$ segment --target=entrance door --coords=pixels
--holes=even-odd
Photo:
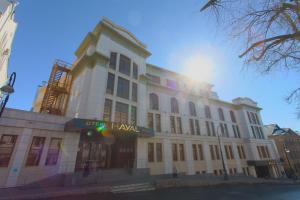
[[[80,150],[77,154],[76,166],[76,170],[83,170],[86,164],[88,163],[91,170],[95,170],[106,167],[107,156],[109,151],[108,145],[105,144],[98,141],[81,141],[79,146]]]
[[[115,143],[115,144],[112,145],[111,166],[113,168],[132,168],[134,167],[135,149],[135,140],[136,139],[132,138],[127,140],[123,139],[117,139]]]
[[[269,171],[268,166],[255,166],[256,173],[258,178],[269,178],[270,176],[270,175]]]

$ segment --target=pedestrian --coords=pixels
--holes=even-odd
[[[89,176],[90,172],[90,170],[89,161],[86,161],[84,167],[83,177],[85,177]]]

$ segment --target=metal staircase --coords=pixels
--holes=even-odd
[[[60,60],[56,60],[53,66],[52,71],[50,75],[48,83],[43,99],[40,111],[41,113],[45,113],[57,115],[64,115],[65,113],[67,101],[68,101],[69,93],[71,85],[72,78],[70,74],[69,64]]]

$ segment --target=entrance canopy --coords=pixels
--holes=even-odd
[[[66,123],[64,129],[66,131],[75,132],[90,131],[88,130],[97,131],[102,131],[104,130],[110,132],[111,134],[118,135],[122,135],[126,134],[131,135],[135,135],[139,137],[153,137],[154,133],[153,129],[151,129],[143,127],[139,127],[134,125],[124,123],[104,122],[106,121],[84,119],[74,118]]]
[[[264,166],[271,165],[275,165],[279,162],[275,160],[248,160],[247,163],[249,166]]]

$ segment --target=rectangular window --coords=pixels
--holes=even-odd
[[[192,135],[195,135],[194,122],[194,120],[193,119],[189,119],[190,125],[190,130]]]
[[[45,165],[56,165],[58,160],[60,150],[61,146],[62,140],[61,138],[51,138],[50,145],[48,151]]]
[[[196,144],[192,144],[193,155],[193,159],[196,160],[198,160],[197,148]]]
[[[211,123],[212,135],[215,136],[216,136],[214,123],[212,121]]]
[[[228,146],[230,155],[230,159],[234,159],[234,154],[233,153],[232,146],[230,145]]]
[[[172,153],[173,161],[178,161],[177,147],[177,144],[172,144]]]
[[[184,145],[183,144],[179,144],[179,148],[180,160],[183,161],[185,160],[184,149]]]
[[[259,126],[260,124],[260,122],[257,114],[255,112],[254,116],[255,114],[256,121]]]
[[[249,112],[247,110],[247,114],[250,125],[252,122],[251,117]]]
[[[135,106],[131,106],[131,124],[136,125],[137,123],[137,108]]]
[[[210,136],[211,136],[210,126],[208,121],[206,121],[207,135]]]
[[[175,117],[174,116],[170,116],[170,121],[171,133],[176,133],[175,122]]]
[[[148,162],[154,162],[154,143],[148,143]]]
[[[113,95],[114,91],[114,85],[115,75],[111,73],[108,73],[107,84],[106,93],[111,94]]]
[[[161,118],[160,114],[156,114],[155,116],[156,130],[157,132],[161,132]]]
[[[122,98],[129,99],[129,80],[123,79],[125,78],[118,77],[118,83],[117,92],[117,96]]]
[[[264,146],[260,146],[262,157],[263,158],[267,158],[267,153],[266,155],[265,147]]]
[[[103,120],[109,122],[107,121],[111,121],[112,108],[112,104],[113,104],[112,100],[108,99],[105,99],[104,111],[103,116]]]
[[[33,137],[32,143],[29,151],[26,163],[26,166],[38,166],[42,153],[44,146],[45,141],[45,137],[35,137],[37,136]]]
[[[229,161],[230,157],[230,153],[227,145],[224,145],[224,148],[226,153],[226,157]]]
[[[120,55],[119,71],[120,72],[129,76],[130,76],[131,71],[130,68],[130,64],[131,62],[129,58],[123,55]]]
[[[138,102],[137,101],[137,84],[136,83],[132,83],[132,101]]]
[[[182,129],[181,118],[179,117],[175,118],[177,119],[177,124],[176,122],[177,128],[176,126],[177,133],[182,134]]]
[[[236,131],[235,125],[232,125],[232,127],[234,134],[235,138],[237,138],[238,137]]]
[[[162,143],[156,143],[156,158],[157,162],[162,162]]]
[[[200,144],[198,144],[199,160],[204,160],[203,152],[202,145]]]
[[[265,146],[265,150],[266,152],[267,158],[271,158],[270,157],[269,151],[267,146]]]
[[[260,148],[260,146],[257,146],[257,150],[260,158],[262,158],[262,154]]]
[[[109,66],[110,68],[115,70],[116,68],[117,54],[118,53],[112,52],[111,51],[110,57]]]
[[[239,127],[240,126],[236,125],[236,130],[238,139],[239,138],[241,138]]]
[[[251,126],[252,132],[254,138],[257,138],[256,135],[255,131],[253,126]]]
[[[154,127],[153,117],[153,113],[148,113],[148,128],[149,128],[153,129]]]
[[[257,124],[255,116],[253,112],[250,112],[250,113],[252,120],[253,124]]]
[[[229,137],[229,133],[227,125],[228,124],[224,124],[224,128],[226,137]]]
[[[242,152],[241,151],[241,147],[239,146],[237,146],[237,148],[240,160],[241,159],[243,159]]]
[[[133,77],[134,79],[138,79],[138,67],[136,63],[133,63]]]
[[[199,120],[195,120],[196,130],[197,135],[201,135],[200,129]]]
[[[215,150],[216,158],[218,161],[220,159],[220,155],[219,148],[216,144],[215,146]]]
[[[244,160],[245,158],[246,160],[245,150],[244,152],[244,148],[245,147],[241,146],[241,152]]]
[[[17,139],[17,135],[3,135],[1,136],[0,145],[0,167],[8,167],[10,159],[14,149],[14,147],[16,143]]]
[[[214,147],[213,145],[209,145],[211,158],[213,160],[215,160]]]
[[[128,104],[120,103],[121,102],[116,102],[115,117],[115,122],[118,123],[128,123],[128,114],[129,108]]]

